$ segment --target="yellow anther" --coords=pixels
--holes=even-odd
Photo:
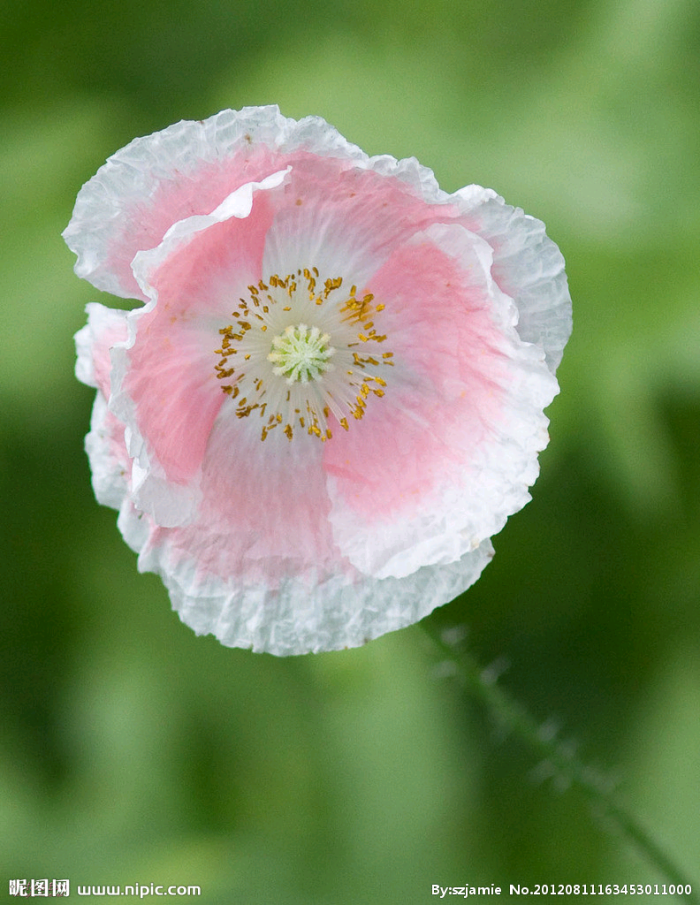
[[[351,283],[349,292],[342,276],[321,279],[318,267],[303,267],[290,274],[272,274],[248,287],[248,297],[238,299],[231,324],[219,329],[220,343],[214,368],[223,393],[236,402],[233,410],[238,418],[248,417],[256,408],[264,422],[261,432],[262,442],[278,424],[289,441],[293,441],[295,426],[324,443],[333,439],[334,418],[343,430],[349,430],[350,416],[357,421],[362,420],[369,395],[382,398],[387,383],[375,374],[380,365],[393,365],[391,352],[374,356],[358,354],[354,347],[371,342],[384,342],[388,336],[377,333],[384,304],[374,305],[374,293],[366,292],[358,298],[358,286]],[[285,379],[287,386],[280,386],[279,379]]]

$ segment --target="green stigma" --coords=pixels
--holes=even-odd
[[[272,349],[267,359],[274,364],[273,374],[286,377],[288,385],[295,382],[306,383],[317,378],[325,371],[331,370],[333,366],[327,361],[336,351],[329,343],[331,337],[326,333],[321,334],[317,327],[308,328],[304,323],[286,327],[283,333],[275,337],[272,342]]]

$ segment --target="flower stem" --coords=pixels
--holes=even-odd
[[[554,733],[546,731],[497,681],[498,676],[492,671],[481,669],[462,643],[465,633],[461,628],[446,629],[438,624],[434,617],[428,617],[421,624],[440,652],[455,671],[455,675],[498,720],[501,724],[529,746],[538,756],[543,757],[554,773],[568,785],[578,786],[594,808],[621,832],[671,884],[693,887],[692,895],[684,896],[684,901],[700,905],[697,885],[692,883],[637,820],[617,799],[603,777],[585,765],[567,746],[556,740]]]

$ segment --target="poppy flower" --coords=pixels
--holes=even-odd
[[[544,409],[559,390],[554,374],[572,325],[563,258],[539,221],[508,205],[493,191],[472,185],[448,195],[416,160],[368,156],[320,118],[287,119],[273,106],[222,112],[202,122],[181,122],[119,150],[81,190],[64,239],[77,256],[76,272],[101,290],[145,303],[128,312],[91,303],[86,326],[76,335],[79,379],[98,390],[87,447],[97,499],[119,511],[118,527],[138,556],[139,570],[160,573],[181,619],[199,633],[213,633],[222,643],[282,655],[350,647],[415,622],[471,586],[494,554],[490,539],[527,501],[548,436]]]

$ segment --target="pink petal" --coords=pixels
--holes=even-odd
[[[484,431],[481,408],[495,409],[500,404],[492,373],[504,369],[497,350],[501,340],[490,313],[491,301],[483,276],[467,273],[461,264],[424,235],[398,247],[383,267],[372,278],[366,288],[387,307],[382,316],[382,331],[387,334],[386,346],[393,354],[393,366],[383,374],[389,385],[383,398],[370,400],[364,419],[324,448],[324,467],[337,478],[348,506],[364,513],[368,520],[380,514],[386,520],[413,511],[454,459],[450,436],[459,422],[467,440],[467,449],[481,443]]]
[[[516,318],[513,306],[489,278],[487,245],[458,225],[437,225],[398,250],[367,286],[387,307],[381,329],[387,334],[386,347],[394,351],[395,368],[387,375],[386,395],[369,403],[362,421],[324,447],[324,465],[334,480],[330,485],[333,508],[331,515],[336,543],[359,570],[381,577],[409,575],[421,566],[454,561],[501,528],[507,516],[527,502],[527,485],[534,480],[538,452],[546,443],[546,420],[540,411],[558,391],[538,349],[522,345],[510,323]],[[511,455],[503,456],[504,443],[512,447]],[[492,497],[495,485],[500,487],[498,500]]]
[[[166,481],[183,484],[191,480],[200,468],[215,419],[225,398],[214,367],[219,359],[214,350],[222,343],[218,330],[229,323],[240,295],[247,293],[246,285],[259,280],[265,237],[274,213],[264,191],[257,191],[247,216],[241,217],[235,213],[222,221],[209,217],[210,223],[203,229],[198,221],[192,224],[190,233],[176,236],[145,258],[140,277],[154,298],[150,306],[129,316],[134,330],[133,344],[118,356],[121,379],[114,407],[147,449],[150,466],[157,462]]]
[[[380,176],[369,167],[349,166],[347,161],[298,153],[284,157],[281,162],[291,166],[290,178],[283,192],[276,192],[276,215],[267,238],[263,272],[284,275],[315,266],[327,277],[343,276],[346,282],[361,287],[386,259],[396,245],[435,222],[449,221],[459,216],[459,206],[452,204],[429,204],[411,187],[397,177]]]
[[[223,426],[215,428],[217,452],[210,458],[212,469],[199,519],[185,528],[159,529],[127,507],[122,508],[119,525],[127,540],[139,550],[139,570],[160,573],[182,620],[199,634],[213,633],[224,644],[272,653],[280,656],[358,646],[377,636],[413,623],[473,583],[494,554],[488,540],[453,564],[419,569],[408,583],[391,577],[381,580],[361,574],[339,556],[322,521],[328,517],[328,502],[323,487],[318,484],[317,461],[307,465],[303,454],[275,471],[274,455],[261,460],[253,437],[247,457],[238,433],[231,433]],[[232,466],[228,447],[233,440],[238,453]]]
[[[365,161],[367,156],[319,118],[311,117],[299,122],[282,117],[276,106],[246,108],[240,111],[226,110],[202,122],[183,121],[155,134],[136,139],[114,155],[79,192],[71,222],[63,234],[68,246],[79,256],[75,272],[97,287],[119,296],[146,299],[133,276],[131,265],[137,252],[157,247],[173,222],[212,211],[225,197],[245,183],[256,181],[280,168],[275,161],[285,150],[309,149],[315,153]]]
[[[301,575],[317,570],[343,571],[342,558],[333,542],[327,518],[330,506],[320,463],[320,443],[302,442],[290,443],[282,433],[272,431],[264,443],[260,441],[260,427],[254,414],[247,419],[236,419],[232,404],[228,412],[222,412],[213,429],[203,465],[202,498],[194,525],[172,531],[170,546],[174,556],[189,559],[196,550],[195,581],[212,576],[235,583],[239,581],[258,582],[272,588],[291,575]]]

